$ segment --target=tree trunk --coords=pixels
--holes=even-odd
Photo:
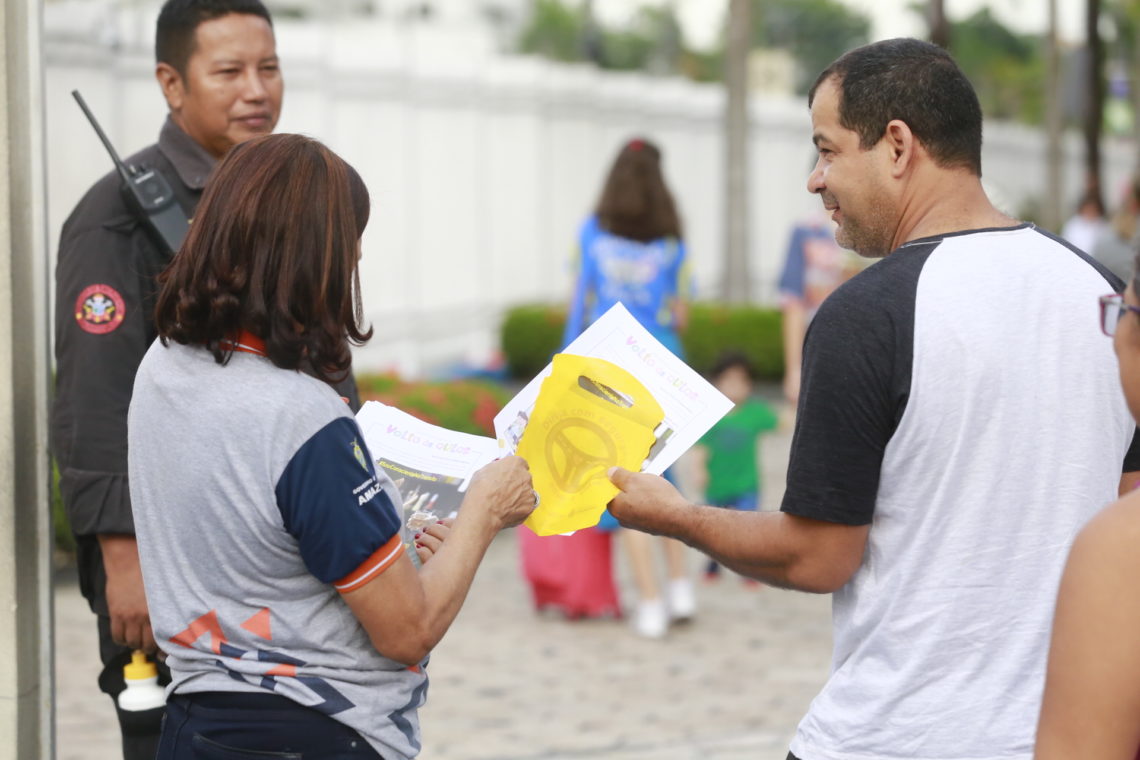
[[[729,302],[746,302],[750,295],[748,205],[748,143],[749,131],[748,108],[748,57],[751,39],[751,0],[730,0],[727,22],[727,47],[725,65],[726,97],[725,130],[725,205],[725,256],[722,277],[722,297]]]
[[[945,13],[943,0],[928,0],[928,14],[930,30],[930,42],[948,51],[951,43],[951,28]]]
[[[1103,206],[1100,149],[1105,92],[1103,70],[1104,50],[1099,31],[1101,0],[1086,0],[1087,65],[1086,76],[1086,110],[1084,115],[1085,169],[1085,190],[1093,195]]]
[[[1131,69],[1130,84],[1130,93],[1133,110],[1133,140],[1136,145],[1140,145],[1140,40],[1134,38],[1131,43],[1131,56],[1130,65]],[[1140,2],[1133,0],[1128,6],[1128,11],[1133,29],[1140,28]],[[1137,153],[1133,169],[1133,176],[1140,176],[1140,153]]]
[[[1047,57],[1045,102],[1046,106],[1046,157],[1047,179],[1042,221],[1045,227],[1058,233],[1063,223],[1062,208],[1063,187],[1062,140],[1063,129],[1061,96],[1059,83],[1060,57],[1057,23],[1057,0],[1049,0],[1048,7]]]
[[[583,21],[580,42],[580,54],[583,59],[601,67],[604,61],[604,54],[602,40],[602,33],[594,14],[592,0],[585,0],[582,7]]]

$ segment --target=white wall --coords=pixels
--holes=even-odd
[[[325,141],[359,169],[375,199],[361,271],[366,312],[377,336],[356,355],[360,369],[394,368],[412,376],[456,360],[485,361],[496,348],[496,332],[503,310],[516,302],[563,299],[571,288],[566,264],[580,219],[594,203],[606,170],[621,141],[638,132],[663,145],[666,173],[683,215],[701,297],[714,297],[719,277],[723,220],[722,93],[720,87],[493,55],[489,48],[450,30],[365,23],[336,27],[278,22],[278,42],[287,84],[280,130],[306,132]],[[114,53],[103,44],[47,33],[46,54],[49,192],[49,228],[55,244],[62,221],[89,184],[111,166],[68,93],[78,86],[124,156],[156,139],[165,108],[151,75],[152,58],[145,52],[150,26],[135,22]],[[772,302],[790,225],[820,205],[803,187],[813,156],[805,101],[756,98],[752,105],[752,293],[757,301]],[[1016,126],[991,124],[986,129],[985,182],[997,199],[1014,213],[1044,190],[1043,140],[1040,133]],[[1133,163],[1130,145],[1106,144],[1107,187],[1116,189]],[[1072,205],[1080,182],[1080,147],[1075,136],[1066,144]]]

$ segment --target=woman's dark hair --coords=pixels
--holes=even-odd
[[[620,150],[608,175],[595,212],[601,227],[612,234],[641,242],[646,242],[666,237],[683,238],[682,229],[673,198],[665,183],[661,168],[661,152],[653,143],[641,138],[635,138],[626,143]]]
[[[156,62],[170,64],[185,80],[187,64],[195,49],[197,27],[203,23],[230,14],[245,14],[261,17],[272,26],[272,20],[268,10],[259,0],[167,0],[161,9],[156,26],[156,42],[155,46]]]
[[[268,357],[275,365],[288,370],[311,366],[315,375],[329,382],[343,378],[351,363],[349,342],[359,345],[371,337],[372,330],[363,333],[358,271],[359,242],[371,211],[368,190],[355,170],[320,142],[300,135],[280,134],[255,138],[233,147],[211,175],[187,237],[171,264],[159,277],[160,288],[156,308],[156,326],[163,343],[204,344],[219,363],[226,364],[234,351],[229,341],[244,329],[264,340]]]
[[[879,142],[891,120],[899,119],[905,123],[939,166],[946,168],[964,168],[981,177],[982,113],[974,88],[949,54],[940,47],[920,40],[900,38],[873,43],[850,51],[839,58],[820,74],[809,92],[809,108],[821,84],[834,78],[840,91],[839,114],[841,126],[860,134],[860,148],[867,150]]]

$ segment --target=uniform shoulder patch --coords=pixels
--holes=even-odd
[[[368,464],[362,448],[356,438],[354,438],[351,444],[354,456],[365,472],[369,472]]]
[[[75,318],[80,328],[89,333],[96,334],[104,334],[112,332],[120,326],[125,316],[126,308],[124,299],[117,290],[107,284],[92,284],[83,289],[76,300],[75,309]]]

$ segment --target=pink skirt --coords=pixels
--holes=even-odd
[[[612,532],[604,532],[591,528],[578,531],[570,536],[539,537],[524,525],[518,528],[523,576],[531,587],[534,606],[538,610],[551,607],[561,610],[568,618],[597,617],[620,617],[621,609],[613,573],[612,552]]]

